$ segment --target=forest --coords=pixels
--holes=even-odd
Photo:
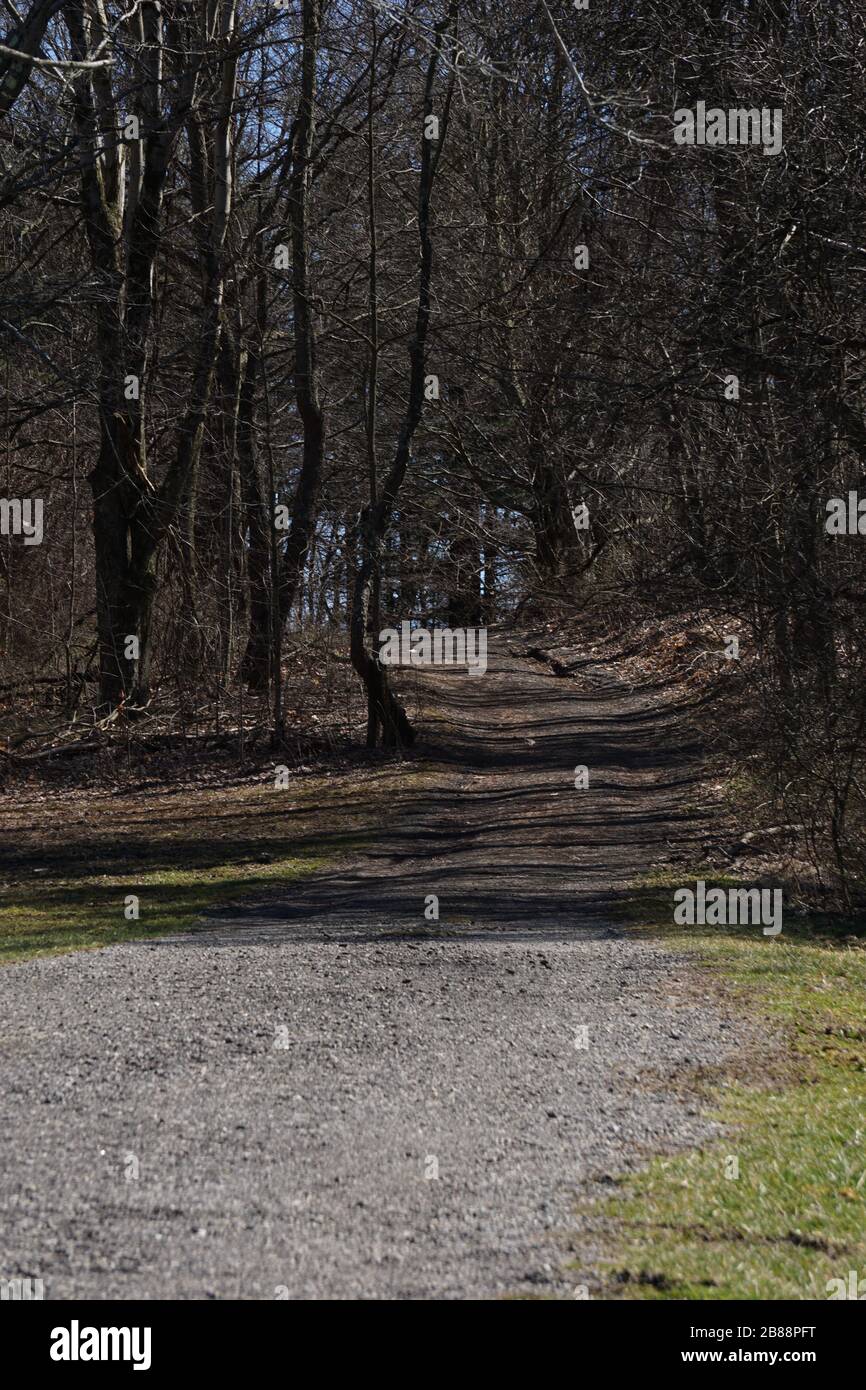
[[[395,745],[411,735],[376,653],[376,633],[392,623],[491,623],[551,605],[630,620],[697,609],[742,624],[741,681],[755,746],[737,748],[787,820],[826,842],[844,896],[862,869],[864,706],[861,533],[825,525],[827,510],[863,486],[863,16],[855,5],[773,3],[558,6],[483,0],[468,5],[308,4],[36,3],[22,17],[10,2],[0,61],[3,111],[1,285],[4,541],[0,555],[0,645],[9,750],[40,721],[178,718],[178,707],[246,709],[280,737],[293,710],[291,651],[347,649],[369,713],[367,738]],[[683,143],[682,113],[714,111],[784,113],[783,145]],[[40,544],[21,522],[20,506],[44,512]]]
[[[351,950],[387,923],[450,921],[456,934],[496,921],[522,935],[569,919],[592,931],[675,887],[691,914],[663,920],[696,935],[694,895],[755,893],[749,952],[792,953],[782,1014],[840,992],[813,1035],[863,1071],[860,957],[866,896],[866,11],[849,0],[6,0],[0,3],[0,802],[12,845],[0,863],[0,930],[13,960],[33,955],[12,1015],[31,1018],[55,951],[83,945],[119,949],[220,912],[213,939],[236,945],[236,908],[258,951],[301,951],[298,923],[335,919]],[[756,1252],[754,1281],[734,1273],[719,1297],[809,1297],[848,1268],[814,1245],[812,1283],[787,1265],[774,1294]],[[71,958],[67,1001],[114,958],[107,950]],[[441,1275],[405,1296],[470,1296],[475,1275]],[[780,1241],[810,1225],[786,1189]],[[709,1013],[684,1057],[710,1067]],[[629,975],[615,942],[597,989]],[[830,1185],[862,1204],[861,1179],[849,1168]],[[768,987],[769,972],[742,956],[746,990]],[[275,1285],[315,1297],[323,1290],[275,1271]],[[280,910],[242,904],[281,885]],[[335,1273],[324,1293],[358,1293]],[[678,1042],[656,1064],[682,1068]],[[363,1114],[365,1143],[385,1121]],[[104,1297],[83,1275],[73,1292]]]

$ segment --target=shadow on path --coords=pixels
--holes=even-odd
[[[693,841],[697,850],[704,824],[687,797],[696,780],[696,747],[682,742],[675,711],[590,670],[569,680],[556,677],[508,651],[500,637],[484,678],[447,670],[425,671],[421,691],[426,713],[421,732],[425,774],[422,787],[394,805],[394,819],[361,861],[314,875],[252,906],[211,914],[196,931],[165,944],[182,947],[208,933],[210,945],[299,940],[300,936],[353,941],[395,935],[405,939],[458,938],[564,939],[577,932],[608,933],[631,884],[672,848]],[[427,921],[424,907],[432,894],[438,898],[439,921]],[[589,787],[575,788],[575,768],[588,768]]]

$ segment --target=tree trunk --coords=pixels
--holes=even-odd
[[[319,399],[316,344],[312,298],[308,228],[313,149],[321,0],[303,0],[302,20],[303,44],[301,93],[295,132],[295,147],[290,182],[289,205],[292,251],[292,274],[295,350],[294,382],[297,407],[303,429],[302,465],[294,498],[288,539],[282,561],[279,590],[279,623],[284,624],[289,616],[312,538],[324,455],[324,421]]]
[[[385,746],[410,745],[415,737],[405,711],[390,689],[386,670],[375,647],[368,647],[368,628],[376,591],[384,540],[393,515],[393,509],[409,464],[412,441],[423,414],[425,350],[429,327],[433,245],[430,230],[430,199],[437,166],[445,143],[454,78],[452,72],[440,125],[439,147],[433,152],[433,142],[422,135],[418,201],[418,225],[420,249],[420,274],[415,327],[409,346],[409,384],[407,405],[392,464],[377,501],[362,510],[357,530],[358,553],[353,588],[350,628],[350,649],[352,665],[364,684],[368,700],[368,730],[379,723]],[[457,16],[457,4],[452,2],[447,17],[435,26],[435,37],[427,69],[424,109],[424,124],[432,111],[433,89],[445,33]]]

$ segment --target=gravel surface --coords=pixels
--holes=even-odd
[[[659,1151],[702,1141],[714,1131],[681,1081],[691,1067],[731,1057],[745,1039],[745,1030],[675,951],[617,933],[611,909],[630,882],[673,844],[680,852],[701,830],[685,809],[693,762],[670,711],[618,686],[610,673],[590,666],[562,680],[499,640],[486,678],[440,673],[426,684],[425,775],[400,798],[378,845],[359,863],[335,868],[249,910],[211,918],[186,936],[31,962],[0,971],[4,1090],[0,1128],[1,1277],[42,1277],[47,1298],[467,1298],[517,1294],[569,1297],[580,1280],[597,1287],[592,1240],[575,1218],[575,1197]],[[590,789],[574,790],[576,764],[590,766]],[[423,917],[429,894],[439,896],[439,922]]]

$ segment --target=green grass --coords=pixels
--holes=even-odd
[[[866,949],[844,938],[863,929],[862,922],[785,917],[781,936],[765,939],[758,928],[675,927],[672,923],[672,889],[700,878],[724,888],[736,882],[698,868],[691,874],[655,875],[644,882],[631,906],[634,923],[688,952],[697,968],[722,976],[728,994],[750,1015],[767,1016],[782,1037],[782,1047],[744,1059],[734,1075],[721,1068],[709,1091],[714,1115],[729,1127],[729,1138],[700,1150],[653,1160],[645,1170],[622,1179],[600,1209],[609,1250],[603,1264],[605,1296],[645,1299],[827,1299],[827,1282],[866,1268]],[[738,1159],[739,1178],[726,1177],[726,1159]]]
[[[212,789],[177,789],[148,794],[65,794],[63,798],[23,797],[6,819],[0,861],[0,964],[14,963],[35,956],[108,945],[188,929],[206,909],[237,903],[291,883],[367,843],[384,817],[384,805],[397,814],[402,785],[399,771],[309,777],[290,792],[261,783]],[[125,905],[130,894],[139,898],[139,919],[126,919]]]
[[[287,884],[325,864],[325,859],[282,857],[271,863],[232,863],[213,866],[203,872],[187,870],[137,870],[129,875],[81,876],[73,883],[63,878],[17,885],[0,893],[0,964],[7,964],[34,956],[108,945],[119,941],[141,939],[189,928],[206,909],[251,896],[277,882]],[[139,897],[139,919],[126,919],[124,906],[129,895]]]

